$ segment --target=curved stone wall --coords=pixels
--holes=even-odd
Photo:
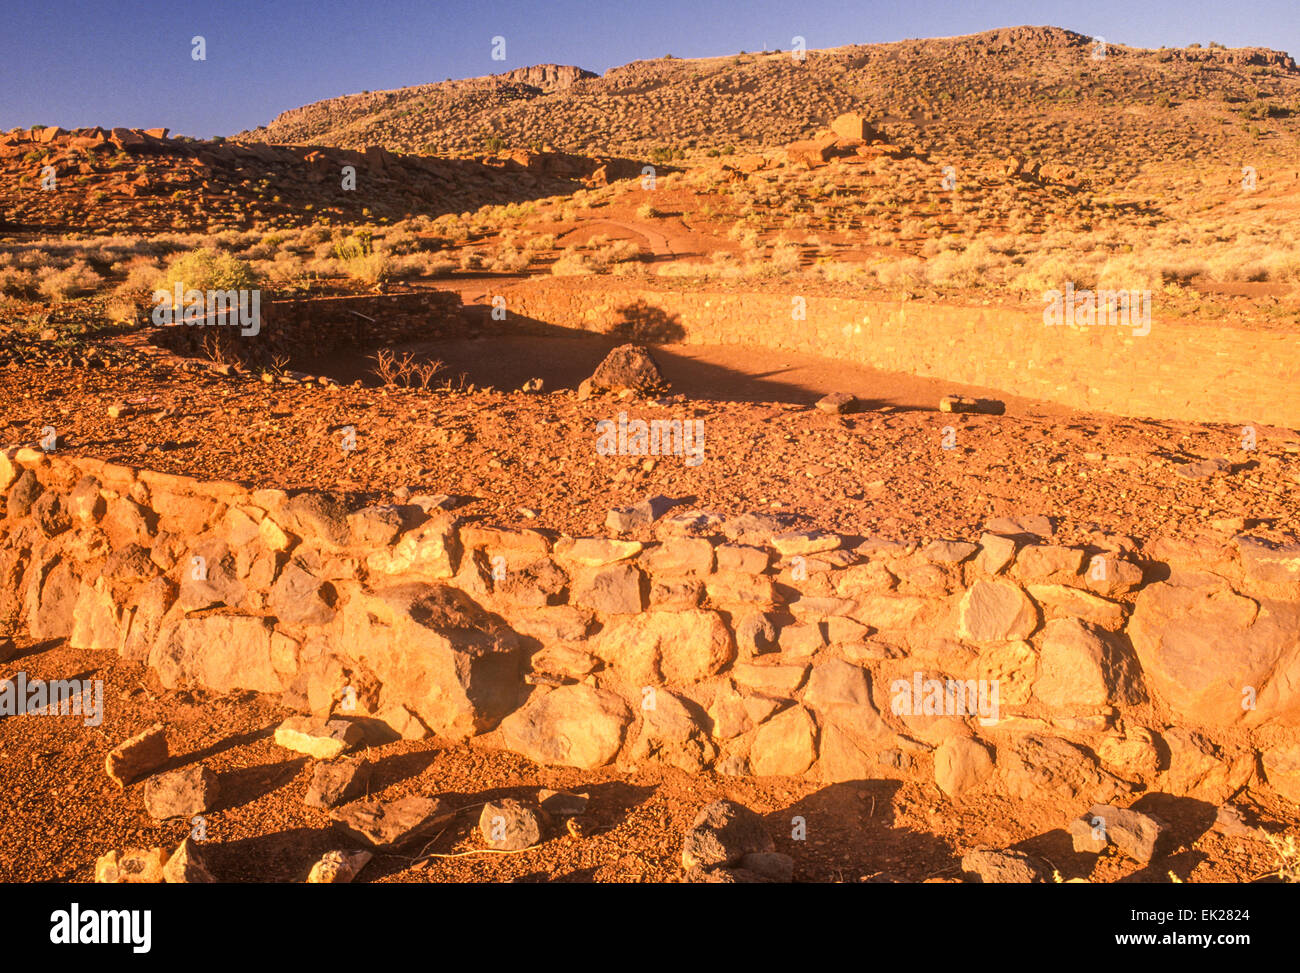
[[[1148,334],[1136,335],[1133,328],[1046,326],[1040,312],[983,306],[970,307],[809,295],[612,287],[605,280],[589,286],[581,280],[538,280],[501,287],[510,320],[602,332],[613,330],[646,340],[700,344],[755,344],[853,362],[877,368],[983,386],[1079,408],[1132,416],[1211,422],[1262,423],[1300,429],[1300,359],[1297,334],[1281,330],[1248,330],[1215,324],[1154,318]]]

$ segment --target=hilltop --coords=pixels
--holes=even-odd
[[[1294,116],[1300,108],[1300,72],[1288,54],[1261,48],[1225,49],[1220,47],[1147,50],[1107,42],[1103,52],[1092,38],[1055,27],[1013,27],[959,37],[847,46],[807,52],[803,61],[781,51],[697,59],[669,57],[627,63],[598,77],[575,67],[547,65],[494,76],[337,97],[284,112],[264,127],[237,136],[257,141],[361,147],[373,144],[395,151],[450,155],[479,153],[503,145],[662,158],[733,147],[754,149],[804,138],[841,111],[861,111],[899,140],[929,153],[988,156],[1023,153],[1077,166],[1103,165],[1130,176],[1146,162],[1235,156],[1273,149],[1296,133]]]

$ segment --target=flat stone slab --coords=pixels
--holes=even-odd
[[[411,796],[392,801],[368,800],[355,802],[333,812],[331,816],[339,829],[377,848],[393,848],[422,837],[427,837],[452,820],[455,813],[449,802],[442,798],[430,798]]]
[[[306,716],[294,716],[285,720],[275,731],[275,743],[289,750],[324,760],[333,759],[360,743],[364,737],[364,731],[360,725],[346,720],[332,720],[325,722]]]

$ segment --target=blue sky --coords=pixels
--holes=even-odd
[[[685,58],[789,46],[794,35],[804,36],[809,48],[971,33],[1003,26],[1052,24],[1118,43],[1152,47],[1218,42],[1234,46],[1265,46],[1300,54],[1300,4],[1295,0],[1096,0],[1092,2],[961,0],[551,0],[255,0],[95,2],[4,0],[0,5],[0,129],[37,124],[169,127],[176,133],[204,137],[255,127],[283,110],[335,95],[481,75],[542,62],[572,63],[599,72],[628,61],[672,54]],[[191,39],[198,34],[206,40],[206,61],[191,59]],[[490,59],[493,36],[506,37],[506,61]]]

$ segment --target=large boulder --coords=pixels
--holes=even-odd
[[[612,761],[621,747],[626,729],[633,718],[623,700],[612,693],[583,684],[561,686],[551,691],[536,693],[523,708],[507,717],[501,724],[501,737],[507,748],[540,763],[591,769],[604,766]]]
[[[1134,703],[1141,697],[1139,683],[1124,647],[1106,631],[1074,618],[1062,618],[1049,621],[1045,627],[1038,663],[1038,677],[1034,684],[1034,694],[1049,707],[1062,710],[1096,708],[1115,702]]]
[[[629,389],[640,392],[656,391],[668,386],[656,361],[645,347],[634,344],[625,344],[611,350],[589,379],[590,386],[596,390],[618,390]]]
[[[641,712],[642,720],[640,731],[631,752],[631,760],[638,763],[651,760],[677,767],[685,772],[699,772],[711,764],[717,752],[697,708],[680,697],[657,687],[642,696]]]
[[[400,704],[409,708],[436,734],[458,741],[491,729],[519,704],[523,689],[524,641],[496,615],[490,614],[464,593],[447,585],[412,582],[372,591],[353,589],[332,632],[340,652],[365,665],[382,685],[379,708]]]
[[[842,113],[831,122],[831,131],[840,138],[848,139],[867,140],[877,137],[875,132],[863,116],[857,113]]]
[[[284,686],[272,663],[271,650],[272,621],[260,617],[223,614],[178,616],[165,623],[149,653],[148,663],[157,673],[164,687],[199,686],[219,692],[250,690],[261,692],[280,692]]]
[[[1241,722],[1256,724],[1274,721],[1292,726],[1300,721],[1300,695],[1291,688],[1300,683],[1300,604],[1268,598],[1251,598],[1235,592],[1224,582],[1209,581],[1186,586],[1165,582],[1148,585],[1140,594],[1127,630],[1150,685],[1168,704],[1175,715],[1194,724],[1221,726]]]
[[[666,682],[681,685],[700,681],[718,673],[736,658],[735,642],[728,627],[718,613],[704,610],[660,611],[633,615],[611,616],[598,639],[592,640],[593,651],[636,685],[651,685]]]

